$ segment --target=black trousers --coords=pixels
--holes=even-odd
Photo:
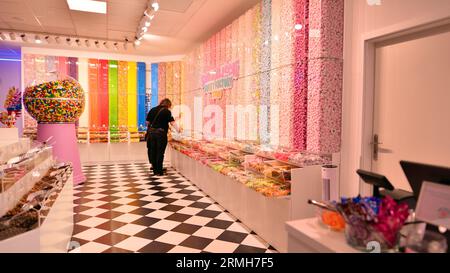
[[[168,141],[167,134],[165,131],[159,131],[157,132],[153,132],[149,133],[147,140],[147,144],[148,154],[149,161],[153,168],[154,173],[158,174],[163,173],[163,169],[164,155],[167,145]]]

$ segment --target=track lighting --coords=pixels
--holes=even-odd
[[[105,48],[109,49],[109,45],[108,42],[105,41],[103,44]]]
[[[134,43],[137,47],[138,46],[141,44],[141,41],[139,40],[135,40]]]
[[[118,50],[118,43],[116,42],[112,45],[114,45],[114,49],[117,50]]]
[[[0,40],[6,40],[6,35],[4,33],[0,33]]]
[[[156,1],[154,1],[151,5],[155,12],[159,10],[159,3]]]
[[[90,47],[90,41],[86,39],[85,42],[86,47]]]
[[[99,41],[95,41],[94,43],[97,48],[100,48],[100,42]]]
[[[25,34],[21,34],[20,36],[23,42],[28,42],[28,39],[26,35]]]
[[[66,38],[66,41],[67,45],[71,45],[71,38]]]
[[[78,39],[75,40],[75,41],[78,46],[81,46],[81,41]]]
[[[42,43],[42,41],[39,35],[36,35],[35,38],[35,43],[40,44]]]
[[[16,37],[15,33],[10,33],[9,35],[11,40],[15,40],[16,38]]]

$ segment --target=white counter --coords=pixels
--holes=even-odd
[[[309,218],[300,220],[292,221],[286,223],[286,228],[288,235],[288,252],[291,253],[361,253],[361,252],[353,248],[346,243],[344,232],[339,232],[333,231],[323,226],[319,223],[317,218]]]

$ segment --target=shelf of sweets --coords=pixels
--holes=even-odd
[[[47,159],[52,158],[52,148],[43,145],[39,145],[24,153],[14,157],[9,160],[4,164],[0,165],[0,193],[6,192],[10,188],[36,168]],[[34,172],[32,175],[36,175]]]
[[[15,207],[8,211],[2,216],[0,218],[0,241],[8,239],[35,229],[43,225],[43,224],[59,194],[71,175],[72,171],[71,165],[61,164],[51,166],[43,175],[41,179],[35,183],[31,189],[19,199]]]
[[[224,142],[218,144],[205,141],[195,141],[196,145],[187,140],[171,142],[172,148],[201,163],[208,166],[215,171],[227,176],[268,197],[275,197],[286,196],[290,194],[290,166],[286,166],[276,161],[271,161],[267,162],[260,158],[259,161],[264,163],[264,169],[256,169],[247,168],[245,161],[245,157],[248,153],[228,147],[218,146]],[[197,149],[198,145],[201,148]]]
[[[31,140],[28,138],[20,138],[18,142],[0,146],[0,165],[5,164],[9,160],[14,157],[18,156],[27,152],[31,147]]]

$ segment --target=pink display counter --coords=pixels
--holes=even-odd
[[[86,181],[86,177],[84,175],[82,171],[80,160],[80,156],[77,143],[75,125],[74,123],[48,124],[43,123],[39,123],[37,129],[37,140],[42,142],[46,141],[50,139],[48,144],[53,147],[53,154],[55,159],[59,162],[71,162],[73,167],[73,176],[74,184],[77,185],[82,183]]]

